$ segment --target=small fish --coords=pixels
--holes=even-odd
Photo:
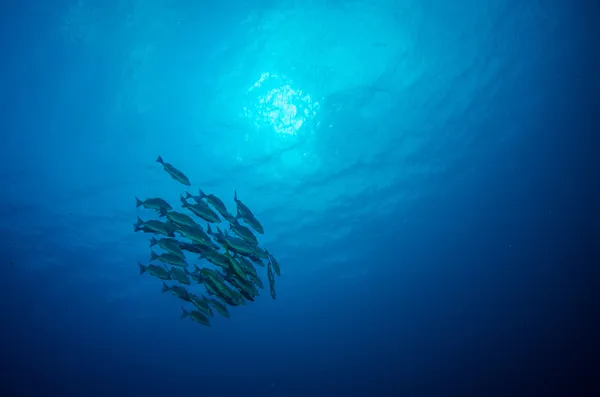
[[[171,253],[165,253],[158,255],[151,249],[151,256],[150,260],[157,260],[161,262],[169,264],[173,266],[183,267],[187,267],[188,263],[180,257]]]
[[[237,219],[230,223],[230,230],[234,231],[237,235],[249,243],[253,245],[258,245],[258,241],[256,237],[249,228],[246,227],[239,223]]]
[[[264,285],[262,281],[258,276],[254,276],[250,275],[250,277],[252,280],[252,281],[258,288],[263,289],[264,289]]]
[[[136,201],[136,208],[143,206],[144,208],[159,211],[162,209],[168,210],[172,210],[172,206],[164,200],[160,198],[149,198],[145,200],[141,200],[137,197],[135,197]]]
[[[160,221],[154,220],[143,221],[141,218],[137,217],[137,221],[134,225],[134,231],[136,232],[141,230],[146,232],[148,230],[152,230],[156,234],[161,234],[170,237],[174,237],[174,233],[175,229],[173,225],[166,223]]]
[[[253,276],[257,276],[257,273],[255,268],[253,264],[246,258],[242,256],[237,255],[236,258],[244,268],[244,269],[248,274],[249,275]]]
[[[189,239],[198,244],[207,245],[211,246],[211,239],[204,231],[199,225],[195,227],[182,227],[178,228],[177,232],[184,237]]]
[[[172,267],[170,271],[171,278],[181,283],[186,285],[190,285],[192,283],[191,282],[186,271],[179,267]]]
[[[191,302],[191,300],[188,292],[185,288],[180,286],[174,285],[170,287],[164,282],[163,281],[162,291],[163,293],[168,292],[169,292],[175,296],[185,301]]]
[[[270,286],[270,294],[273,300],[276,300],[275,279],[271,262],[269,262],[268,267],[268,278]]]
[[[213,313],[211,307],[208,302],[207,298],[203,296],[199,296],[192,294],[190,294],[190,296],[192,303],[201,312],[207,316],[213,316]]]
[[[197,227],[198,225],[191,217],[186,214],[181,213],[176,211],[171,211],[161,210],[160,216],[166,216],[167,219],[172,222],[179,226]]]
[[[226,230],[224,234],[217,226],[217,233],[215,237],[220,244],[232,251],[239,254],[244,255],[250,255],[255,254],[255,248],[242,239],[229,236]]]
[[[216,266],[223,268],[228,268],[229,264],[228,260],[226,256],[218,252],[214,251],[209,251],[211,252],[200,253],[201,258],[205,259]]]
[[[239,212],[242,217],[254,217],[254,215],[250,209],[240,200],[237,197],[237,191],[234,191],[234,200],[236,204],[238,212]]]
[[[191,184],[188,178],[179,170],[169,163],[164,162],[164,161],[161,156],[158,156],[157,160],[156,161],[162,165],[163,165],[164,170],[174,179],[186,186],[191,186]]]
[[[163,249],[168,252],[178,256],[184,259],[185,257],[179,242],[172,238],[161,238],[157,240],[156,238],[152,237],[150,241],[150,247],[154,247],[156,245],[160,246]]]
[[[200,324],[205,326],[210,327],[210,323],[207,317],[203,314],[198,311],[193,311],[189,312],[184,309],[186,308],[181,307],[182,311],[181,318],[185,318],[189,316],[191,319],[199,323]]]
[[[138,265],[140,269],[140,275],[141,275],[146,272],[147,272],[153,276],[163,280],[170,280],[171,278],[169,272],[165,269],[163,267],[151,264],[147,266],[145,266],[140,263],[138,263]]]
[[[216,196],[212,194],[210,194],[206,195],[200,188],[199,191],[199,196],[197,196],[201,199],[206,199],[208,203],[212,205],[219,213],[225,217],[229,214],[228,213],[227,209],[224,203]]]
[[[244,216],[238,211],[237,216],[236,214],[236,219],[243,219],[249,226],[260,234],[264,234],[264,230],[263,227],[259,221],[252,215],[248,215]]]
[[[276,275],[278,276],[282,275],[280,273],[280,266],[278,262],[275,258],[269,251],[265,249],[264,251],[265,251],[269,258],[269,260],[273,267],[273,269]]]
[[[209,299],[208,302],[223,316],[227,318],[231,317],[230,316],[226,306],[217,300],[213,298],[214,299]]]
[[[218,223],[222,221],[217,214],[205,203],[202,203],[205,205],[195,204],[190,204],[181,196],[182,206],[183,208],[187,208],[189,210],[195,215],[204,220],[213,223]]]

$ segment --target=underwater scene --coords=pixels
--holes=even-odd
[[[0,202],[2,357],[1,396],[360,397],[439,397],[594,396],[600,372],[593,348],[600,301],[592,299],[600,284],[597,266],[588,266],[600,246],[597,130],[599,35],[593,33],[600,6],[592,2],[491,0],[259,0],[255,1],[127,0],[10,1],[1,6],[0,157],[3,186]]]

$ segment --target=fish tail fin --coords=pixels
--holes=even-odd
[[[189,206],[189,205],[184,196],[182,194],[180,197],[181,204],[182,202],[182,207],[184,207],[184,208]]]
[[[151,254],[150,258],[151,262],[152,260],[156,260],[158,259],[158,255],[152,250],[151,249]]]
[[[164,281],[162,284],[162,292],[164,293],[168,291],[169,291],[170,288],[169,287]]]
[[[141,230],[142,228],[143,222],[139,216],[138,216],[135,224],[133,224],[134,228],[134,232],[137,232]]]
[[[135,197],[136,201],[136,208],[138,208],[143,205],[143,203],[137,196]]]
[[[138,262],[138,264],[140,271],[140,275],[141,275],[146,272],[146,266],[145,266],[142,264]]]
[[[206,197],[206,195],[202,190],[201,188],[197,189],[199,190],[199,197],[202,198]]]
[[[180,317],[182,318],[182,319],[187,317],[189,314],[189,312],[185,310],[186,309],[182,306],[181,308],[182,312]]]
[[[164,165],[164,161],[160,155],[159,155],[157,159],[156,158],[156,162],[157,162]]]
[[[153,237],[151,237],[150,241],[150,245],[148,246],[152,247],[154,246],[159,242]]]

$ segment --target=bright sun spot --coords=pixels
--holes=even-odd
[[[315,116],[320,104],[312,100],[311,96],[301,90],[293,88],[291,81],[282,76],[272,73],[263,73],[259,79],[248,90],[250,104],[244,108],[244,113],[259,129],[269,124],[277,133],[295,135],[305,122]]]

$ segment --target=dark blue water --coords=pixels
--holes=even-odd
[[[29,1],[2,6],[0,83],[2,187],[0,217],[2,339],[0,343],[2,395],[21,396],[338,396],[342,395],[416,397],[594,395],[592,380],[599,375],[594,328],[598,271],[590,265],[599,243],[595,123],[598,96],[597,6],[581,2],[458,1],[317,1],[223,2],[207,7],[191,1]],[[131,231],[136,216],[149,216],[135,207],[135,197],[159,196],[176,203],[183,189],[154,161],[159,154],[182,170],[192,179],[191,193],[199,188],[219,195],[232,209],[234,189],[254,211],[266,230],[260,242],[278,257],[282,270],[275,302],[265,290],[255,303],[231,309],[231,319],[215,317],[210,328],[180,318],[180,301],[160,292],[160,281],[139,274],[136,262],[148,263],[148,236]]]

